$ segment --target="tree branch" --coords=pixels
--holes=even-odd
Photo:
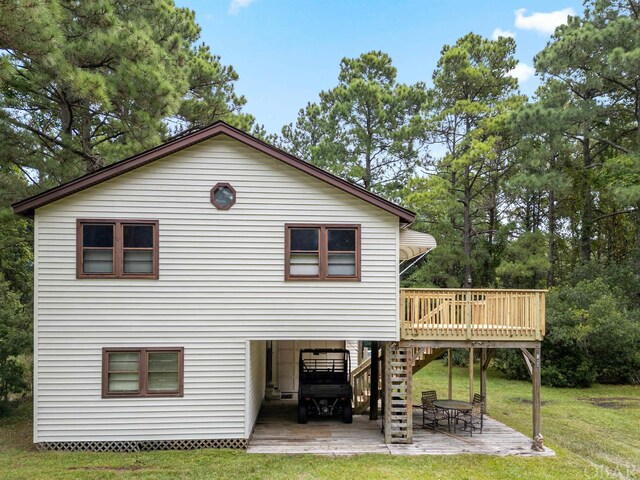
[[[83,158],[88,160],[92,160],[92,157],[84,152],[73,147],[62,141],[40,131],[9,116],[5,114],[4,115],[8,122],[15,126],[26,130],[46,140],[70,151]]]
[[[603,219],[609,218],[615,216],[632,213],[636,212],[639,210],[636,208],[632,209],[631,209],[615,212],[608,214],[599,216],[592,220],[592,224]]]

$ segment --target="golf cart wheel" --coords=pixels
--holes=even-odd
[[[298,423],[301,424],[306,424],[308,421],[308,413],[307,406],[304,404],[299,404],[298,409]]]
[[[351,424],[353,420],[352,410],[352,406],[350,401],[346,401],[344,405],[343,410],[343,423],[347,424]]]

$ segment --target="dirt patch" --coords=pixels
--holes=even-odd
[[[69,470],[76,471],[80,470],[85,471],[136,471],[141,470],[145,467],[133,465],[135,466],[124,466],[120,467],[110,466],[98,466],[76,467],[71,467],[67,469]]]
[[[606,408],[614,409],[631,408],[640,408],[640,398],[630,397],[598,397],[592,398],[585,399],[594,405],[599,407]]]
[[[0,451],[9,449],[18,448],[27,451],[36,451],[35,447],[32,441],[32,435],[33,429],[31,421],[23,421],[11,419],[7,421],[0,421]]]
[[[513,400],[517,402],[519,402],[523,404],[532,405],[533,403],[532,399],[515,398],[511,400]],[[545,406],[553,403],[552,401],[546,400],[542,400],[541,402],[541,406]]]

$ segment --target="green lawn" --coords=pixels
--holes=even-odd
[[[640,388],[627,386],[597,386],[584,390],[567,390],[543,388],[543,432],[547,445],[556,450],[557,456],[553,458],[492,457],[475,455],[404,457],[381,455],[370,455],[342,458],[338,457],[249,455],[243,452],[211,450],[130,454],[60,453],[34,451],[31,446],[29,404],[20,405],[10,418],[0,419],[0,478],[15,479],[116,479],[127,478],[242,479],[263,478],[286,479],[344,478],[353,479],[474,479],[519,478],[536,479],[629,478],[640,479]],[[494,371],[490,371],[488,382],[488,414],[529,435],[531,428],[531,385],[526,382],[507,381]],[[446,395],[446,368],[437,360],[414,377],[414,392],[435,387],[441,396]],[[464,398],[468,393],[466,370],[456,368],[454,375],[454,397]]]

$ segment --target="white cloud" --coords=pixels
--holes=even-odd
[[[498,40],[498,38],[502,37],[511,38],[515,38],[516,35],[515,32],[510,31],[501,29],[502,28],[496,28],[492,33],[491,38],[494,40]]]
[[[514,69],[509,72],[508,75],[517,79],[519,83],[523,83],[527,81],[535,75],[535,69],[531,66],[523,62],[519,62]]]
[[[527,11],[524,7],[515,11],[515,24],[516,28],[527,30],[533,30],[543,34],[552,34],[558,26],[567,23],[567,16],[575,16],[576,14],[573,8],[567,8],[560,10],[545,13],[541,12],[534,12],[529,15],[525,15]]]
[[[237,15],[240,11],[242,9],[247,7],[255,1],[256,0],[232,0],[230,5],[229,8],[229,13],[233,15]]]

